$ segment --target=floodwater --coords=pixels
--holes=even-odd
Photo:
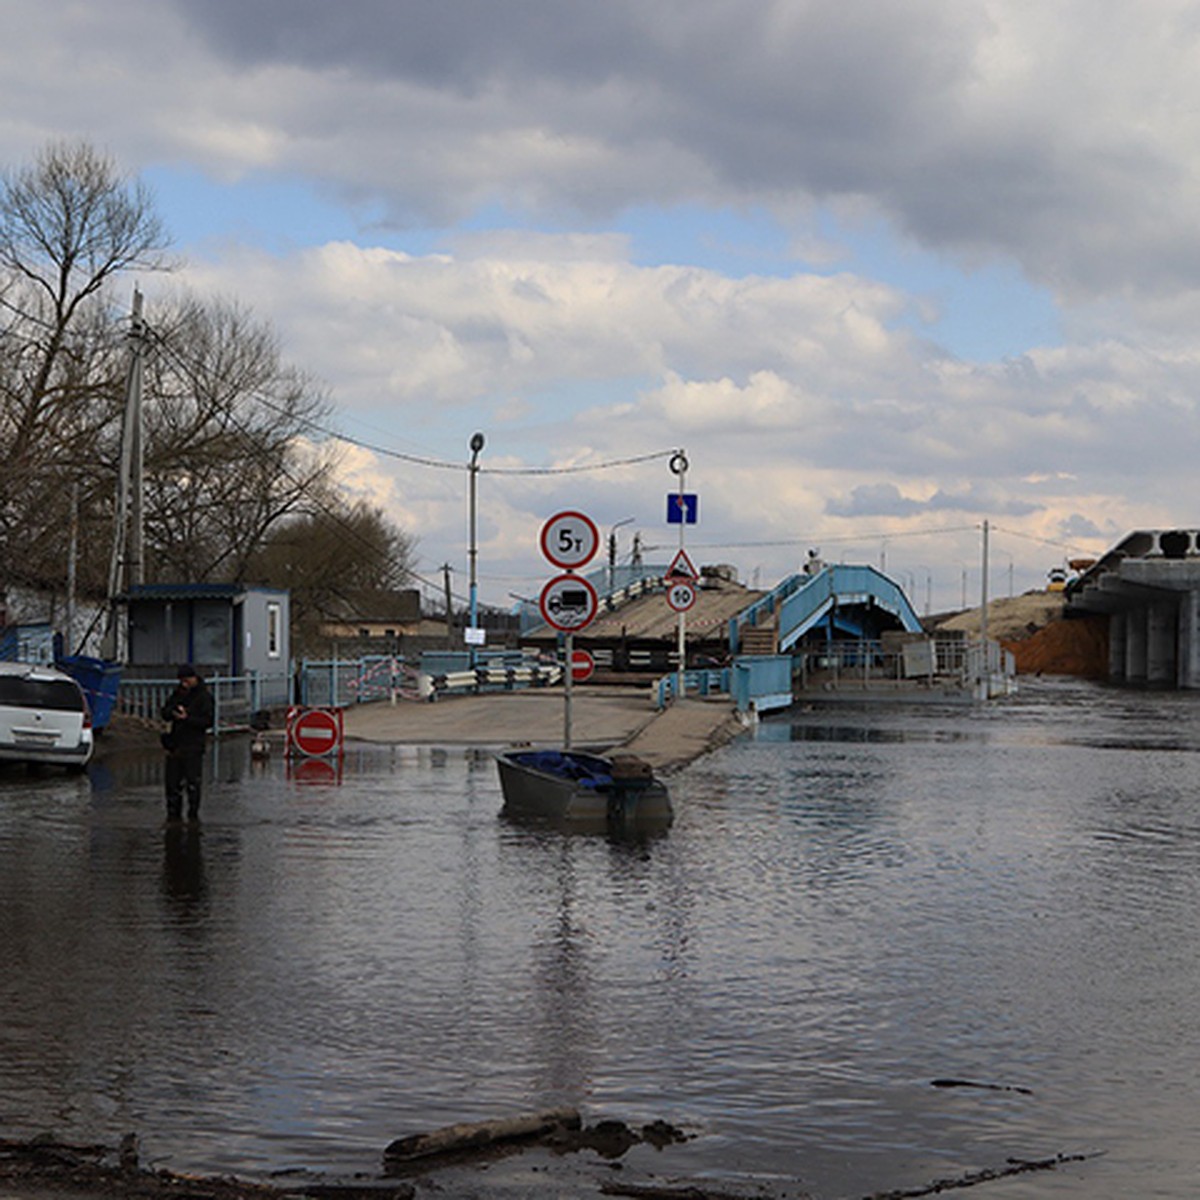
[[[85,778],[0,776],[0,1135],[109,1141],[137,1129],[146,1161],[181,1171],[375,1171],[390,1139],[443,1124],[572,1103],[589,1119],[670,1120],[695,1137],[643,1163],[677,1179],[851,1198],[1061,1154],[1088,1158],[986,1185],[989,1197],[1192,1197],[1200,1190],[1200,696],[1127,692],[1042,680],[991,706],[837,704],[775,718],[674,779],[675,825],[664,835],[629,841],[514,826],[501,819],[496,767],[483,752],[354,747],[340,769],[252,762],[243,743],[219,747],[198,835],[163,829],[160,761],[153,755],[97,766]]]

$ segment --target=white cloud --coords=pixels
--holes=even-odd
[[[736,561],[738,545],[777,542],[760,557],[780,574],[795,567],[797,542],[852,535],[864,519],[893,537],[920,527],[1005,519],[1046,540],[1100,537],[1078,514],[1119,510],[1156,524],[1178,499],[1170,480],[1144,479],[1144,453],[1186,469],[1199,377],[1195,358],[1110,342],[1037,350],[1005,364],[969,364],[930,354],[928,346],[891,326],[904,301],[891,290],[850,276],[732,279],[697,269],[641,268],[617,256],[606,240],[594,259],[586,251],[532,258],[519,242],[503,238],[490,247],[477,240],[465,260],[448,253],[420,257],[339,244],[278,256],[240,254],[193,270],[196,284],[224,292],[247,280],[254,300],[269,305],[290,353],[334,381],[345,428],[356,434],[387,417],[393,434],[365,439],[465,462],[468,431],[485,429],[486,564],[500,592],[532,586],[538,573],[535,530],[554,507],[591,505],[601,525],[637,513],[653,545],[670,480],[664,462],[593,475],[508,476],[496,468],[595,463],[683,445],[704,498],[704,533]],[[355,486],[384,499],[398,520],[419,530],[425,553],[440,560],[462,544],[465,477],[360,455],[354,459]]]
[[[195,286],[240,297],[280,329],[290,358],[329,383],[346,430],[380,445],[459,460],[471,429],[487,429],[489,462],[517,465],[617,458],[683,444],[691,454],[709,536],[732,542],[779,542],[763,561],[786,570],[796,538],[849,536],[875,517],[891,535],[932,515],[956,522],[1005,513],[1031,536],[1098,538],[1123,525],[1173,521],[1190,489],[1200,375],[1200,74],[1200,19],[1184,0],[1069,0],[1021,5],[995,0],[917,0],[904,6],[701,0],[566,5],[550,0],[500,8],[490,0],[400,6],[388,0],[189,0],[61,6],[10,0],[0,64],[5,81],[0,156],[14,164],[51,136],[85,135],[132,167],[181,165],[220,179],[294,179],[382,226],[441,225],[435,253],[313,233],[286,253],[226,240],[187,271]],[[872,229],[969,264],[1011,263],[1053,287],[1062,307],[1063,340],[994,363],[957,360],[926,337],[931,286],[896,269],[871,278],[849,235]],[[555,503],[595,504],[599,521],[657,521],[668,472],[657,463],[593,476],[488,476],[487,562],[504,577],[531,571],[526,528]],[[772,211],[791,254],[803,251],[820,274],[775,261],[739,277],[662,252],[646,267],[631,240],[605,231],[628,209],[671,205]],[[431,562],[463,545],[463,478],[359,451],[347,461],[347,485],[417,526]],[[511,232],[445,228],[483,209]],[[845,219],[835,235],[822,226],[831,210]]]

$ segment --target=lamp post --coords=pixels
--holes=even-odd
[[[478,457],[485,444],[484,434],[477,432],[472,435],[470,443],[471,457],[469,467],[469,620],[468,641],[470,645],[470,666],[474,668],[476,660],[475,644],[473,640],[477,626],[477,539],[476,528]]]
[[[637,518],[631,517],[617,522],[610,529],[608,539],[608,591],[611,597],[614,590],[617,549],[616,529],[631,523]]]

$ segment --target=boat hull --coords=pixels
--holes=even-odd
[[[602,756],[573,751],[520,751],[498,754],[497,762],[506,816],[565,824],[574,827],[605,828],[669,824],[674,816],[666,786],[641,763],[628,764]]]

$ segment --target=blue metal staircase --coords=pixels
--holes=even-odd
[[[921,632],[921,622],[900,586],[874,567],[861,565],[834,565],[825,567],[815,574],[794,574],[783,581],[754,604],[730,620],[729,635],[731,652],[736,654],[741,646],[743,630],[774,620],[777,626],[777,645],[779,653],[785,653],[806,633],[832,612],[866,606],[883,609],[896,617],[907,632]],[[857,624],[849,612],[843,615],[851,626]]]

